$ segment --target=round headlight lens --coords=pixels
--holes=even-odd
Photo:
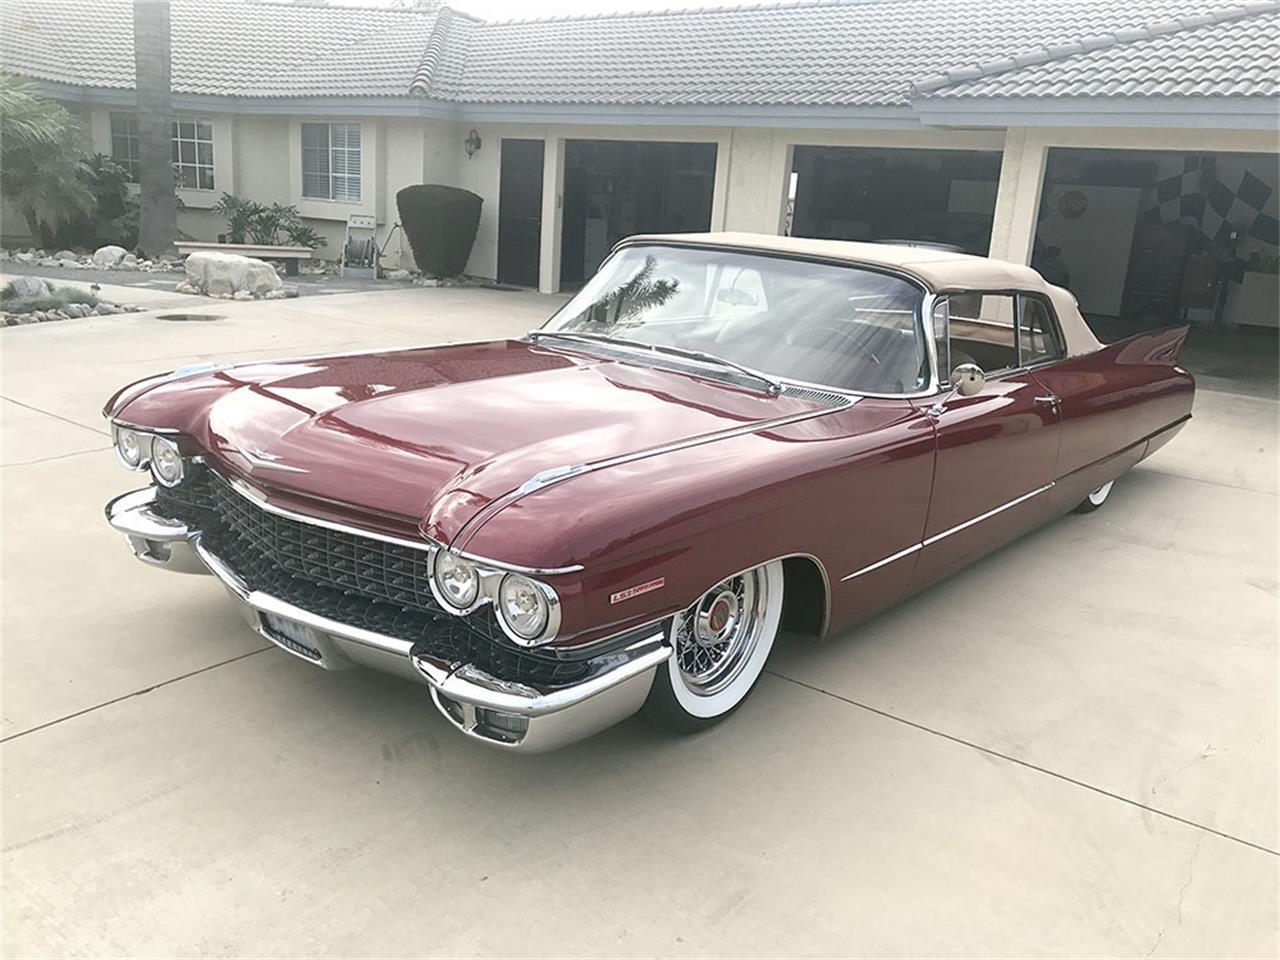
[[[144,438],[135,431],[123,428],[117,428],[115,434],[115,447],[120,458],[129,468],[138,469],[143,463],[146,448]]]
[[[549,616],[549,605],[546,595],[536,583],[521,575],[509,574],[502,581],[499,591],[499,613],[508,628],[518,636],[526,640],[535,640],[546,630]]]
[[[176,444],[159,436],[152,438],[151,449],[151,469],[156,480],[164,486],[173,486],[177,484],[183,479],[184,471],[184,462]]]
[[[442,551],[436,555],[433,577],[437,587],[447,602],[458,609],[465,609],[475,601],[479,590],[479,574],[475,567],[469,562],[455,554]]]

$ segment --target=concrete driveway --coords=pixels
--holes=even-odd
[[[185,362],[499,336],[535,326],[557,301],[525,293],[411,290],[261,304],[210,304],[218,322],[174,324],[143,313],[3,331],[3,948],[5,955],[626,955],[1275,956],[1277,952],[1277,405],[1274,400],[1202,390],[1193,422],[1174,443],[1122,481],[1100,513],[1063,518],[839,640],[784,643],[751,703],[731,721],[696,738],[666,739],[633,721],[557,755],[510,756],[463,741],[436,714],[421,688],[374,673],[317,671],[250,636],[212,579],[174,576],[138,565],[102,520],[102,503],[140,481],[115,463],[98,409],[117,385]]]

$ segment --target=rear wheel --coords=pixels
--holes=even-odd
[[[1073,511],[1077,513],[1087,513],[1095,511],[1105,503],[1115,482],[1110,480],[1091,493]]]
[[[773,561],[720,582],[675,619],[673,627],[673,654],[659,669],[644,709],[646,717],[679,732],[696,732],[725,718],[744,702],[756,685],[776,638],[781,618],[784,582],[782,561]]]

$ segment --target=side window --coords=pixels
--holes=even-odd
[[[952,368],[962,363],[976,363],[989,375],[1018,367],[1018,352],[1015,328],[1015,301],[1011,294],[951,294],[949,312],[950,348],[950,363]]]
[[[1044,302],[1034,297],[1019,297],[1019,318],[1018,331],[1021,365],[1026,366],[1061,359],[1065,354],[1061,336],[1054,318]]]

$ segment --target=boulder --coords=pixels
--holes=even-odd
[[[120,312],[119,308],[112,304],[105,302],[101,302],[92,310],[95,315],[103,316],[116,314]]]
[[[184,280],[175,285],[175,292],[183,294],[192,294],[197,295],[201,292],[199,288],[191,283]]]
[[[50,287],[47,281],[36,277],[17,276],[10,281],[9,288],[16,298],[31,298],[45,296],[50,293]]]
[[[53,254],[53,258],[57,260],[77,260],[78,256],[75,252],[68,249],[63,249]]]
[[[185,262],[187,282],[205,295],[230,299],[236,292],[244,291],[253,296],[262,296],[281,287],[282,283],[274,268],[263,260],[217,251],[198,251],[189,255]]]
[[[24,251],[14,255],[13,259],[19,262],[26,263],[33,263],[39,258],[33,253]]]
[[[129,269],[135,269],[138,265],[139,262],[137,257],[133,253],[128,253],[120,260],[120,266]]]
[[[411,275],[409,270],[402,269],[395,269],[384,274],[385,279],[392,280],[402,280],[409,279]]]
[[[95,250],[92,258],[95,265],[102,267],[113,267],[118,265],[129,252],[124,248],[116,245],[105,245]]]

